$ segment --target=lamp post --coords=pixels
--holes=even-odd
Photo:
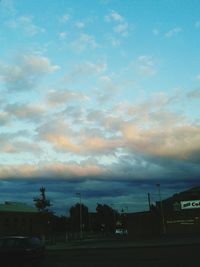
[[[80,210],[79,208],[80,214],[79,213],[80,216],[80,236],[81,240],[83,236],[82,225],[82,204],[81,197],[81,193],[80,192],[75,194],[78,196],[79,196],[79,200]]]
[[[113,203],[109,205],[113,206],[112,207],[113,217],[113,227],[115,233],[116,227],[116,218],[115,207]]]
[[[166,232],[166,228],[165,223],[164,212],[163,208],[161,195],[160,184],[157,184],[159,198],[160,206],[161,215],[162,221],[163,233],[165,236]]]

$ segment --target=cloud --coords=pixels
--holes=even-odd
[[[150,77],[155,75],[157,71],[156,66],[156,64],[155,60],[152,56],[142,55],[137,58],[136,66],[136,70],[139,75],[145,77]]]
[[[34,55],[30,55],[24,55],[22,61],[25,66],[26,67],[32,71],[34,72],[45,73],[50,73],[56,71],[61,68],[57,65],[51,65],[50,60],[48,58],[40,56]]]
[[[53,144],[54,148],[56,151],[65,152],[70,152],[79,153],[80,151],[80,146],[76,144],[71,140],[72,138],[66,136],[61,134],[54,135],[50,133],[49,134],[47,133],[44,137],[45,140],[52,144]]]
[[[74,91],[66,90],[50,90],[47,96],[47,100],[50,105],[54,106],[66,104],[70,102],[71,104],[74,100],[76,102],[83,101],[87,101],[88,99],[88,98],[85,94]]]
[[[78,102],[77,104],[67,105],[66,108],[59,114],[63,114],[61,116],[67,117],[69,120],[73,122],[73,125],[79,126],[79,129],[81,125],[84,125],[85,119],[84,115],[86,111],[85,110]]]
[[[68,164],[60,162],[48,163],[40,162],[42,163],[34,164],[27,164],[5,165],[0,165],[0,177],[3,178],[27,179],[38,178],[42,178],[51,179],[56,177],[59,179],[74,180],[83,178],[93,176],[93,177],[102,173],[102,169],[98,166],[93,165],[89,164],[82,165],[75,163],[68,163]]]
[[[158,157],[183,161],[194,162],[198,161],[198,155],[200,148],[198,145],[199,141],[199,130],[198,126],[188,124],[187,120],[184,115],[167,109],[177,101],[175,96],[168,96],[161,93],[147,101],[136,106],[128,105],[124,111],[116,108],[115,116],[112,116],[113,112],[106,110],[86,110],[81,115],[77,114],[82,123],[77,129],[72,116],[72,113],[68,113],[68,119],[66,122],[64,112],[60,117],[56,117],[54,121],[42,126],[39,130],[40,138],[46,141],[53,146],[56,151],[65,152],[71,152],[78,156],[86,155],[100,156],[112,154],[113,155],[119,151],[129,152]],[[129,115],[128,120],[126,114]]]
[[[124,20],[124,19],[120,14],[115,11],[111,11],[108,16],[107,14],[104,18],[106,22],[115,21],[119,22],[123,22]]]
[[[105,72],[107,68],[107,64],[104,62],[94,63],[87,61],[81,64],[76,65],[72,73],[72,75],[77,76],[75,75],[90,74],[100,74]]]
[[[105,73],[107,69],[107,63],[105,62],[98,62],[96,63],[88,61],[87,61],[77,64],[71,68],[71,71],[64,76],[63,79],[66,82],[77,82],[77,80],[80,84],[81,79],[90,79],[94,77],[92,76],[96,76],[101,75]]]
[[[64,23],[68,22],[70,20],[71,16],[69,14],[65,14],[59,17],[59,22]]]
[[[99,88],[95,88],[94,91],[96,99],[98,102],[98,103],[102,105],[103,104],[108,103],[114,100],[118,93],[120,89],[120,85],[118,84],[116,84],[111,81],[112,82],[108,82],[104,83],[101,87],[100,85]]]
[[[2,152],[3,153],[12,154],[16,153],[15,154],[19,155],[19,153],[28,153],[37,155],[42,152],[42,150],[39,143],[36,143],[32,140],[31,139],[32,135],[27,131],[17,131],[14,133],[7,132],[0,134],[0,148]]]
[[[67,39],[65,38],[68,36],[68,32],[59,32],[58,35],[61,40]]]
[[[124,140],[126,143],[126,147],[137,153],[147,154],[152,155],[158,156],[164,158],[169,158],[192,162],[199,162],[200,144],[200,128],[196,126],[186,125],[179,126],[168,129],[164,128],[156,129],[144,129],[135,125],[131,123],[128,123],[123,126],[122,131]]]
[[[118,25],[113,28],[114,32],[121,34],[124,36],[127,36],[128,34],[128,30],[127,32],[128,27],[128,23],[122,23],[124,24],[120,24]]]
[[[97,116],[100,121],[102,115],[98,116],[99,113],[94,114],[90,113],[87,118],[81,117],[80,112],[74,118],[74,114],[66,113],[68,116],[68,121],[65,121],[65,114],[63,111],[60,116],[44,124],[37,128],[38,135],[36,139],[41,140],[41,139],[51,145],[55,151],[63,153],[68,152],[72,152],[76,156],[80,156],[103,155],[114,154],[121,144],[121,140],[119,138],[115,138],[112,133],[112,137],[104,137],[105,132],[100,130],[98,126],[95,121]],[[76,119],[79,124],[79,118],[82,122],[82,126],[78,125],[78,129],[76,129]],[[102,118],[102,126],[104,125],[103,122],[103,115]]]
[[[113,47],[119,47],[121,44],[121,42],[119,38],[116,38],[112,36],[108,36],[108,38],[107,38],[110,43]]]
[[[200,80],[200,74],[198,74],[196,78],[198,79],[196,80]]]
[[[180,101],[180,97],[178,94],[168,95],[164,92],[160,91],[162,92],[157,92],[152,94],[148,99],[144,100],[137,104],[133,105],[131,105],[127,103],[124,107],[128,109],[128,114],[131,115],[137,116],[141,119],[140,115],[147,114],[158,111],[163,111],[163,109],[171,114],[168,109],[174,104],[175,104]],[[177,118],[180,120],[180,117]],[[118,108],[118,107],[119,106],[115,107]]]
[[[81,146],[79,146],[79,134],[78,132],[74,130],[75,125],[74,120],[72,124],[71,125],[70,119],[70,115],[68,115],[68,121],[66,121],[65,117],[67,116],[63,113],[59,113],[58,115],[53,117],[51,120],[47,121],[35,129],[36,134],[35,139],[39,141],[40,142],[45,142],[48,146],[52,147],[51,153],[49,156],[50,160],[54,155],[54,151],[62,153],[72,152],[75,156],[77,156],[81,148]]]
[[[27,33],[27,34],[32,36],[37,34],[40,33],[45,32],[45,29],[35,25],[33,22],[33,17],[29,16],[21,16],[14,20],[12,20],[7,23],[9,27],[13,28],[17,28],[21,29]]]
[[[0,111],[0,125],[3,126],[9,124],[9,118],[10,118],[8,113],[4,111]]]
[[[14,6],[14,4],[12,0],[5,0],[1,1],[1,6],[3,14],[5,13],[8,17],[15,16],[17,12],[17,11]]]
[[[144,210],[148,210],[147,200],[147,192],[151,193],[152,202],[155,203],[158,199],[158,194],[156,186],[156,181],[143,180],[143,182],[133,181],[105,181],[96,180],[74,181],[46,179],[38,178],[40,179],[18,179],[0,180],[0,201],[3,202],[6,200],[15,201],[19,199],[25,203],[30,205],[34,205],[33,201],[33,197],[37,197],[39,194],[39,188],[43,185],[46,189],[46,197],[51,200],[53,205],[51,209],[56,212],[57,215],[66,215],[66,212],[69,212],[70,207],[75,205],[80,200],[76,195],[77,192],[81,192],[82,200],[84,204],[88,207],[90,212],[95,211],[97,203],[106,204],[121,212],[122,208],[126,211],[133,212]],[[177,180],[168,182],[162,181],[161,187],[162,195],[164,199],[178,192],[191,188],[192,184],[195,185],[195,181],[183,181]]]
[[[190,98],[192,98],[196,99],[200,98],[200,89],[198,88],[196,89],[195,89],[191,91],[186,95]]]
[[[97,155],[100,154],[108,155],[109,154],[115,154],[116,151],[121,147],[123,143],[122,142],[119,138],[107,138],[96,135],[97,136],[88,135],[84,137],[81,137],[81,144],[80,142],[81,149],[81,153],[92,155],[91,154]]]
[[[8,90],[21,91],[32,89],[36,84],[37,81],[47,74],[57,71],[59,68],[59,66],[51,64],[49,59],[45,57],[37,55],[31,54],[20,55],[19,57],[15,64],[11,65],[4,64],[0,64],[0,69],[1,73],[0,77],[0,81],[3,81],[5,85]]]
[[[66,121],[63,115],[58,115],[57,113],[57,116],[51,116],[49,120],[47,120],[38,127],[35,129],[38,135],[38,140],[45,139],[45,138],[48,134],[57,135],[61,134],[68,136],[73,136],[74,134],[73,130],[72,129],[68,123]]]
[[[111,78],[109,76],[105,75],[103,76],[102,76],[98,79],[100,79],[100,81],[104,82],[108,83],[106,82],[111,82]]]
[[[177,35],[178,35],[178,34],[183,32],[183,29],[179,27],[176,27],[172,29],[165,33],[165,37],[167,38],[171,38]]]
[[[99,46],[96,41],[94,36],[92,35],[87,34],[83,33],[81,33],[78,38],[78,39],[74,41],[69,44],[70,47],[77,52],[82,52],[88,49],[95,49],[99,47]]]
[[[5,112],[6,110],[7,114],[11,115],[11,116],[21,120],[33,121],[37,122],[40,121],[45,113],[45,110],[43,106],[42,105],[26,104],[20,103],[17,103],[13,104],[8,104],[5,108]]]
[[[81,21],[77,21],[75,24],[76,27],[80,29],[84,28],[85,27],[85,23]]]
[[[40,145],[30,142],[25,141],[21,141],[13,142],[11,140],[11,143],[6,143],[2,148],[2,152],[14,154],[13,153],[19,154],[20,153],[28,153],[32,154],[39,155],[42,151],[40,147]]]
[[[126,36],[128,35],[128,26],[129,26],[124,17],[123,17],[118,13],[115,11],[111,11],[109,14],[104,17],[105,22],[112,23],[116,24],[115,25],[113,28],[114,33],[120,34],[120,35],[125,37]]]

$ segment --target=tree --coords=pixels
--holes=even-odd
[[[80,203],[76,203],[75,205],[71,207],[69,211],[70,211],[70,218],[71,230],[74,232],[79,232],[80,230]],[[83,204],[81,204],[81,208],[82,224],[82,229],[84,230],[88,230],[88,221],[89,223],[88,217],[89,219],[88,211],[88,207]]]
[[[45,191],[46,191],[45,187],[41,187],[40,189],[40,193],[41,193],[39,198],[34,198],[34,200],[36,208],[38,208],[38,210],[44,212],[48,212],[48,207],[52,206],[50,202],[50,200],[46,199]]]
[[[99,231],[112,233],[115,231],[116,221],[118,216],[118,212],[113,209],[109,206],[105,204],[97,204],[96,210],[97,212],[98,227]]]

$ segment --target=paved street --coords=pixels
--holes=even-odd
[[[112,248],[84,249],[80,249],[49,251],[47,253],[47,257],[43,267],[83,267],[85,266],[90,267],[120,267],[124,266],[139,267],[170,267],[184,267],[197,266],[199,261],[199,245],[185,245],[183,246],[173,246],[133,248]]]

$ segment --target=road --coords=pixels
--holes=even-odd
[[[199,255],[199,245],[188,245],[186,246],[175,246],[136,248],[123,248],[89,249],[80,249],[53,251],[47,251],[47,257],[45,263],[41,266],[46,267],[102,267],[169,267],[182,267],[199,266],[200,262]]]

